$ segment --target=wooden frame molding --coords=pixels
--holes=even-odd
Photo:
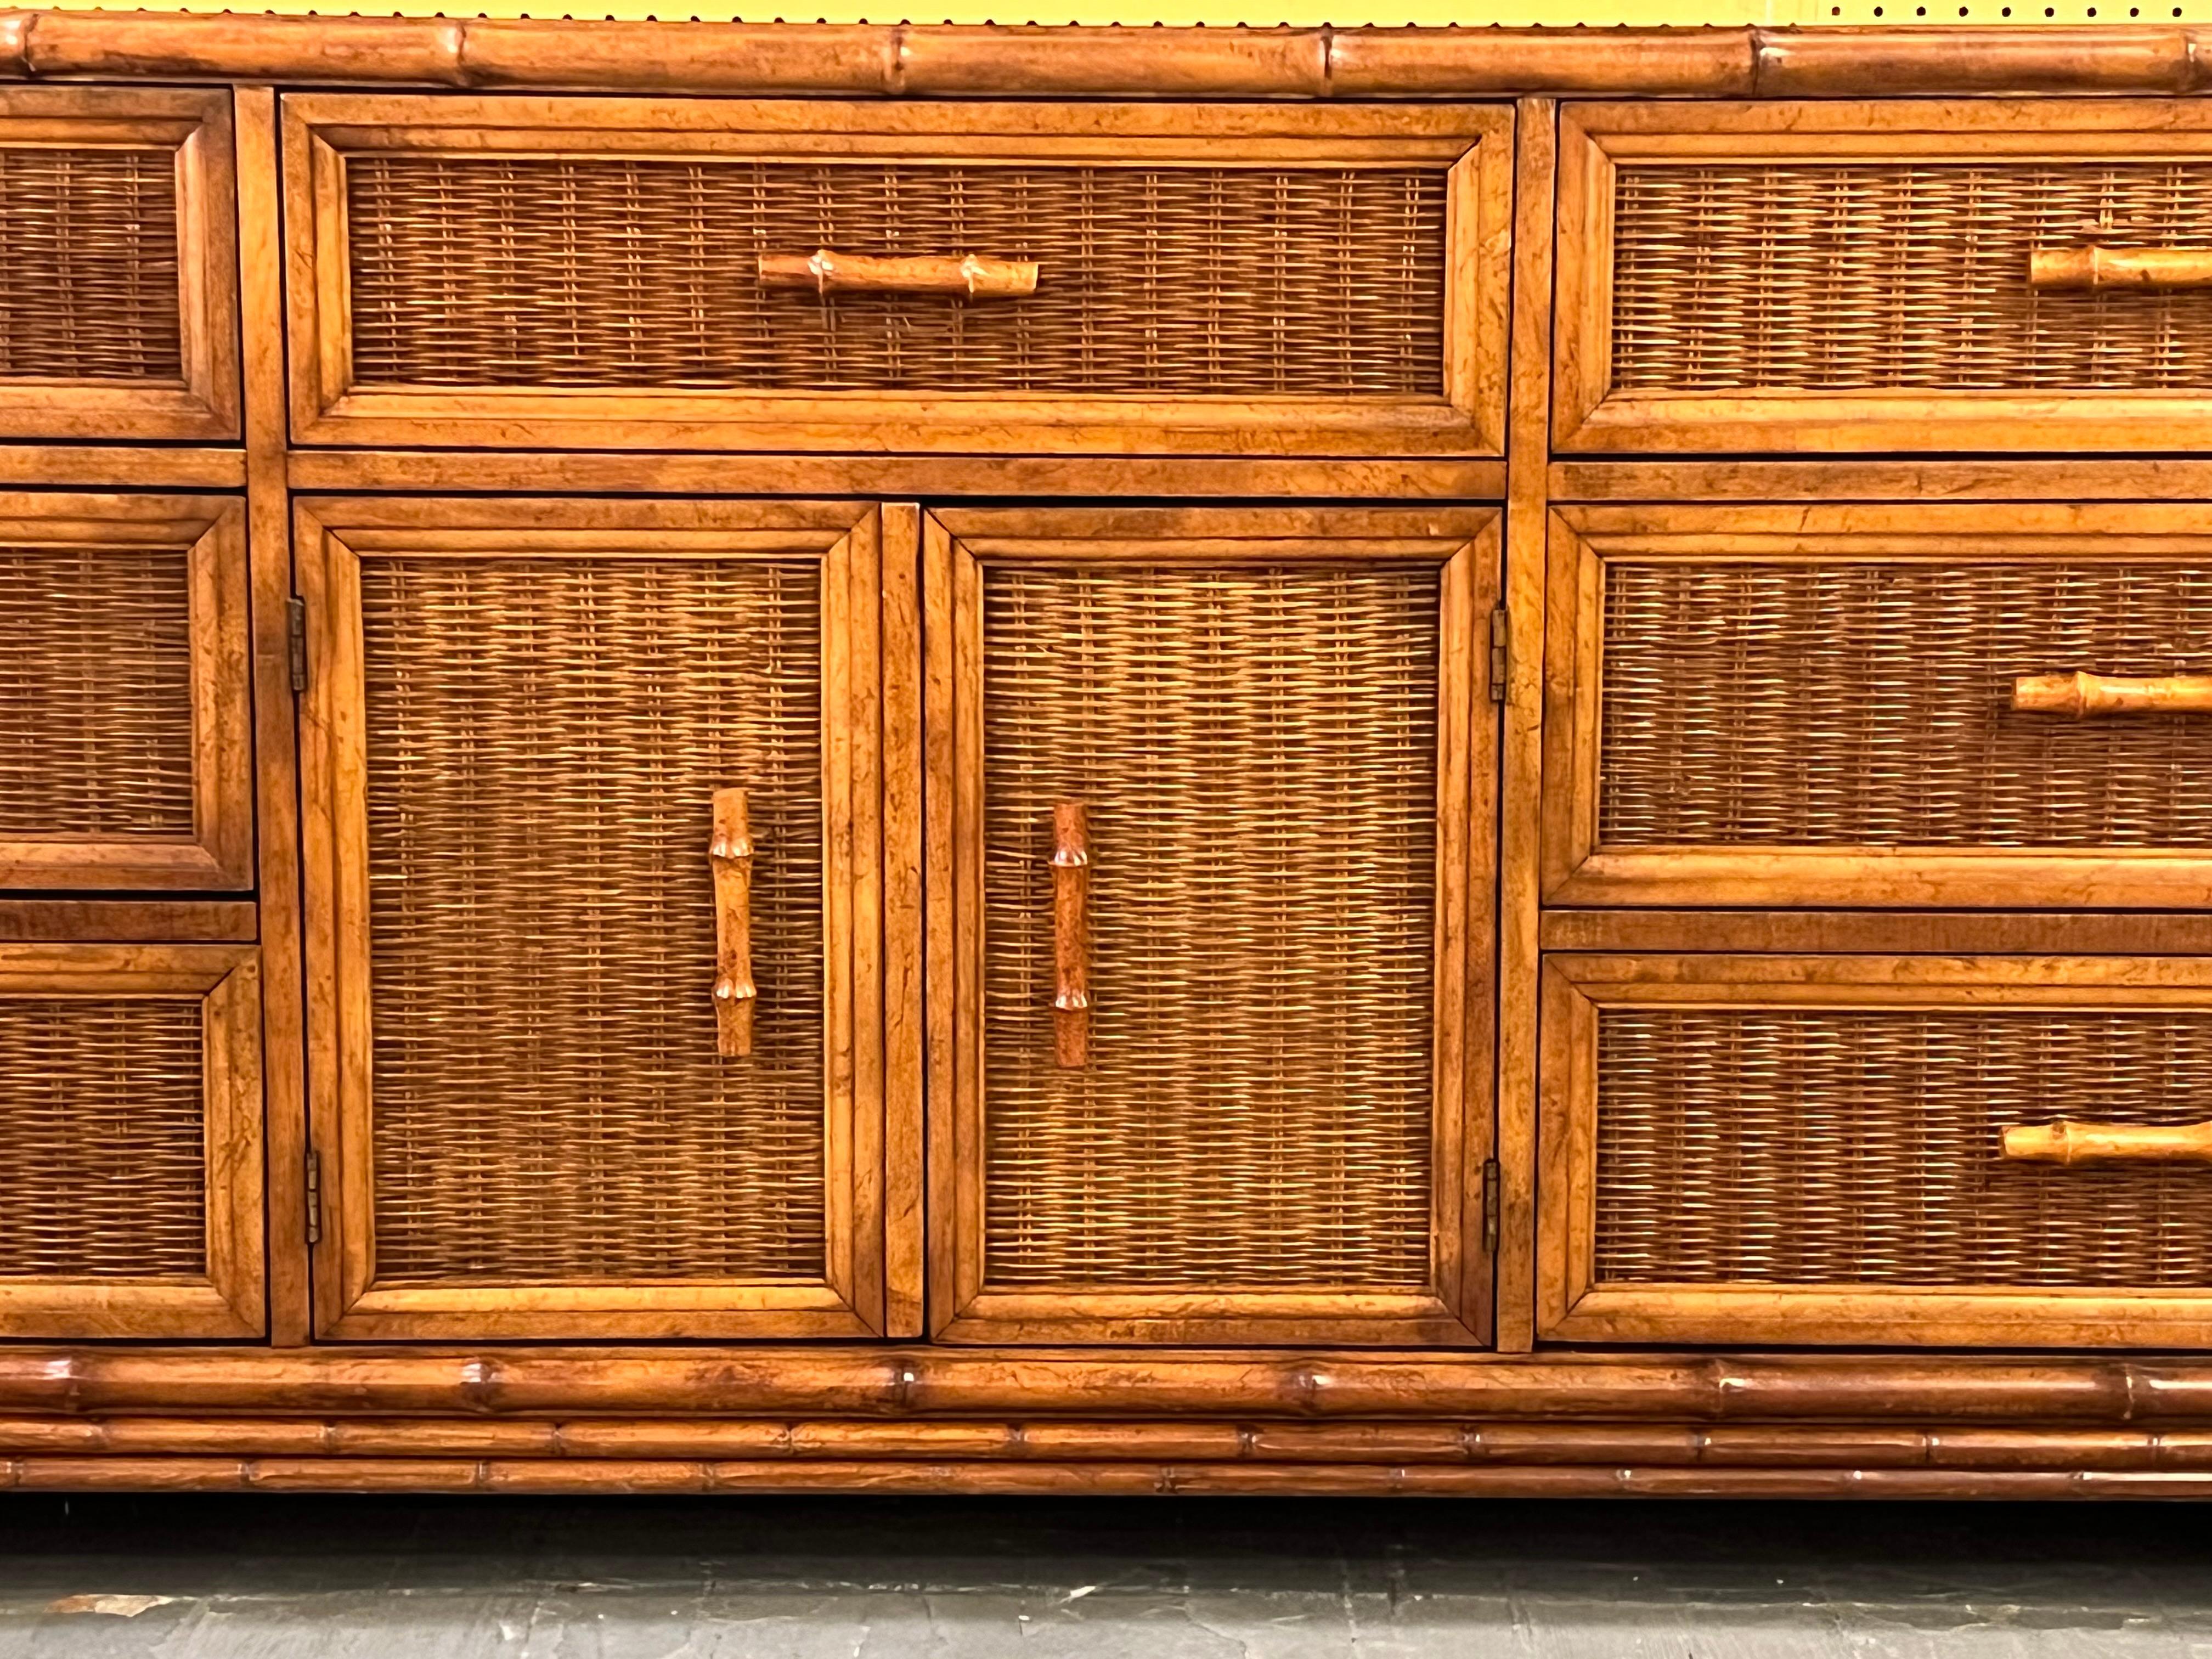
[[[2200,1347],[2212,1345],[2212,1291],[2147,1288],[2082,1290],[1983,1285],[1928,1287],[1895,1284],[1612,1283],[1599,1278],[1594,1257],[1599,1204],[1597,1030],[1602,1010],[1634,1005],[1741,1010],[1796,1007],[1852,1011],[1962,1008],[2106,1012],[2130,1009],[2212,1010],[2212,962],[2134,957],[1875,957],[1568,954],[1547,957],[1542,976],[1543,1071],[1539,1229],[1539,1330],[1544,1338],[1571,1342]],[[2081,1103],[2074,1115],[2094,1115],[2094,1103]]]
[[[1543,883],[1547,902],[1564,906],[1590,904],[2202,908],[2212,905],[2212,858],[2194,848],[1933,848],[1906,846],[1613,846],[1600,839],[1602,605],[1607,562],[1698,563],[1985,565],[2063,560],[2079,564],[2202,562],[2212,550],[2212,514],[2193,505],[1977,506],[1930,502],[1911,506],[1564,507],[1553,510],[1548,547]]]
[[[283,98],[295,441],[301,444],[819,450],[1068,451],[1276,454],[1479,455],[1501,453],[1512,114],[1498,106],[1356,110],[1267,106],[913,105],[295,94]],[[1443,384],[1435,396],[1036,395],[1011,387],[958,392],[717,391],[641,386],[607,391],[358,386],[353,368],[347,173],[349,157],[371,154],[469,155],[491,148],[502,155],[616,159],[630,156],[859,161],[1321,167],[1447,167]]]
[[[201,1010],[207,1272],[203,1279],[9,1279],[0,1283],[0,1336],[73,1339],[258,1338],[265,1330],[260,1004],[258,954],[251,945],[177,944],[154,945],[0,945],[0,996],[55,998],[114,1003],[152,999],[193,1001]]]
[[[170,151],[175,155],[180,373],[174,380],[14,380],[7,383],[1,422],[10,437],[53,440],[236,441],[240,420],[234,166],[228,90],[140,88],[0,88],[0,145],[76,146]]]
[[[14,544],[96,548],[130,545],[187,548],[193,832],[185,836],[0,837],[0,886],[21,889],[216,890],[254,885],[254,747],[250,694],[246,519],[242,502],[202,496],[0,493],[0,539]]]
[[[331,1217],[314,1261],[318,1332],[336,1338],[864,1336],[884,1334],[886,1170],[919,1159],[918,1094],[886,1089],[883,1069],[884,907],[882,787],[882,654],[917,653],[911,635],[882,640],[882,512],[860,503],[305,499],[295,506],[295,552],[307,611],[310,678],[301,714],[312,1132]],[[819,1285],[710,1281],[676,1284],[391,1285],[378,1282],[375,1239],[367,836],[359,572],[362,560],[388,554],[586,557],[674,550],[701,558],[814,554],[823,561],[825,955],[825,1278]],[[912,1306],[919,1286],[899,1285],[899,1305]],[[917,1224],[908,1200],[899,1224]],[[913,1272],[910,1243],[898,1257]]]
[[[1562,452],[1587,452],[2184,451],[2212,444],[2212,425],[2202,398],[2185,393],[2063,391],[2012,393],[1915,386],[1881,392],[1803,391],[1780,386],[1711,392],[1620,391],[1612,385],[1614,174],[1622,163],[1654,167],[1719,163],[1733,166],[1977,161],[1985,165],[2180,160],[2212,153],[2212,115],[2186,103],[1942,101],[1899,100],[1876,103],[1571,104],[1562,111],[1559,192],[1559,328],[1555,341],[1553,446]]]
[[[1487,1339],[1493,1276],[1483,1235],[1480,1172],[1492,1146],[1492,1024],[1487,961],[1474,942],[1490,937],[1495,910],[1495,843],[1479,830],[1495,816],[1494,720],[1481,695],[1475,636],[1498,598],[1500,520],[1493,509],[948,509],[925,516],[923,532],[928,677],[929,929],[931,981],[933,1327],[945,1341],[1480,1342]],[[986,1248],[983,936],[983,647],[981,572],[988,563],[1121,560],[1211,564],[1432,561],[1443,569],[1441,628],[1431,1285],[1419,1293],[1310,1291],[1134,1291],[1078,1287],[1017,1291],[993,1286]]]

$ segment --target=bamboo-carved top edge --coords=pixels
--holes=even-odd
[[[2124,25],[2026,28],[1220,28],[699,23],[203,15],[0,10],[0,80],[234,80],[338,85],[763,95],[1342,99],[1436,99],[1527,95],[1731,97],[2178,94],[2212,88],[2212,29]]]

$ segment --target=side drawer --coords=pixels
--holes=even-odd
[[[1259,106],[964,105],[306,94],[284,100],[295,439],[305,442],[667,448],[1497,454],[1501,448],[1512,114],[1500,106],[1340,109]]]
[[[2212,112],[2185,100],[1577,104],[1562,112],[1555,442],[1565,451],[2174,451],[2212,443]]]
[[[70,87],[0,88],[0,437],[73,440],[234,441],[240,434],[234,187],[230,97],[227,90]]]
[[[242,502],[218,497],[0,493],[0,890],[240,890],[253,885],[252,765],[249,701],[246,549]]]
[[[51,1339],[246,1337],[264,1331],[263,1150],[258,969],[254,947],[244,945],[0,945],[0,1336]]]
[[[2212,763],[2212,511],[2200,506],[1562,508],[1550,527],[1544,858],[1547,897],[1563,903],[2197,908],[2212,904],[2212,800],[2201,784]]]
[[[2149,958],[1632,956],[1559,955],[1547,959],[1542,977],[1540,1330],[1549,1338],[1587,1341],[2193,1346],[2212,1343],[2212,1132],[2157,1134],[2202,1123],[2212,1063],[2212,961]],[[2067,1121],[2116,1132],[2112,1162],[2061,1163]]]

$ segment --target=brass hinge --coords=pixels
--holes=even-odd
[[[319,1243],[321,1236],[322,1194],[319,1153],[310,1151],[305,1156],[305,1174],[306,1238],[310,1245]]]
[[[287,599],[288,642],[291,687],[295,694],[305,691],[307,684],[307,623],[306,602],[301,597],[293,596]]]
[[[1502,703],[1506,701],[1509,662],[1510,617],[1506,607],[1499,606],[1491,613],[1490,629],[1489,692],[1491,702]]]
[[[1499,1162],[1494,1158],[1483,1163],[1481,1176],[1483,1249],[1486,1255],[1495,1256],[1499,1243],[1501,1172]]]

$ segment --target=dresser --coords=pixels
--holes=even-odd
[[[2157,1497],[2212,1495],[2212,37],[2190,27],[1603,31],[878,27],[0,14],[0,1489]]]

